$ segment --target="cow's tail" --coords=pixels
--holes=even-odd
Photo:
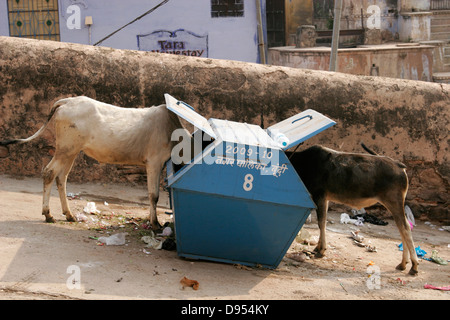
[[[367,152],[372,155],[374,155],[378,156],[378,154],[369,148],[363,143],[361,143],[362,148]],[[393,160],[397,165],[400,168],[405,169],[407,166],[401,162],[394,160]]]
[[[45,124],[35,133],[31,136],[27,138],[21,139],[15,139],[0,141],[0,146],[6,146],[14,144],[22,144],[30,141],[33,140],[38,137],[44,132],[55,113],[58,108],[63,105],[67,102],[67,99],[61,99],[54,104],[52,108]]]
[[[361,145],[363,149],[367,152],[372,155],[378,155],[378,154],[369,148],[363,143],[361,141]]]

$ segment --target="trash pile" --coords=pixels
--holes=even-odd
[[[149,248],[159,250],[176,250],[176,243],[174,231],[174,224],[171,222],[166,222],[161,232],[156,234],[151,228],[149,223],[141,218],[132,216],[130,212],[125,212],[125,215],[119,215],[112,212],[103,212],[98,209],[95,202],[88,201],[84,207],[82,212],[75,212],[75,218],[80,223],[84,223],[88,226],[89,230],[94,230],[101,233],[106,233],[109,235],[101,236],[90,236],[89,238],[97,241],[97,245],[116,246],[127,245],[127,241],[126,237],[131,235],[137,233],[140,240],[147,245],[143,249],[143,253],[150,254]],[[68,194],[69,199],[80,199],[76,194]],[[125,232],[119,232],[111,235],[112,231],[121,229]],[[104,202],[105,207],[110,205],[106,202]]]
[[[358,230],[356,231],[351,231],[351,234],[355,244],[360,247],[364,247],[369,252],[377,252],[377,248],[373,245],[371,244],[370,240],[366,243],[364,242],[365,238],[359,233],[360,231]]]
[[[146,248],[151,248],[159,250],[163,249],[171,251],[176,249],[176,244],[174,235],[173,230],[173,224],[167,224],[163,229],[162,233],[156,234],[151,230],[149,230],[149,235],[143,236],[140,240],[147,244]]]
[[[449,263],[446,260],[438,256],[438,251],[436,250],[432,250],[431,256],[430,258],[424,256],[428,253],[426,251],[420,248],[420,246],[419,246],[415,248],[415,249],[417,257],[428,261],[434,262],[441,265],[446,265]],[[403,245],[401,242],[398,246],[400,251],[403,251]]]
[[[364,208],[363,209],[357,210],[353,209],[351,210],[352,214],[352,218],[346,213],[342,213],[340,217],[340,223],[343,224],[353,224],[357,226],[362,226],[365,222],[377,225],[381,225],[384,226],[388,224],[388,222],[382,220],[373,215],[366,212]]]
[[[381,220],[374,216],[367,213],[364,209],[358,210],[352,209],[352,218],[346,213],[341,213],[340,218],[340,224],[352,224],[356,226],[362,226],[366,222],[373,224],[385,226],[389,223]],[[437,255],[439,253],[435,250],[432,250],[432,255],[428,258],[424,256],[428,253],[421,249],[419,245],[415,250],[418,257],[425,260],[430,261],[443,265],[447,265],[449,263]],[[364,247],[370,252],[377,252],[376,247],[370,244],[370,241],[367,243],[364,242],[364,237],[361,235],[359,229],[355,231],[351,231],[351,236],[357,246]],[[408,205],[405,205],[405,213],[411,229],[412,230],[416,225],[413,213],[412,212]],[[426,221],[425,224],[433,228],[436,226]],[[403,244],[398,245],[400,251],[403,251]],[[438,230],[447,230],[446,227],[442,227]]]
[[[310,258],[310,257],[313,253],[313,252],[309,250],[309,246],[313,246],[317,245],[319,237],[317,236],[311,236],[311,234],[303,227],[298,234],[295,239],[295,242],[302,245],[306,245],[308,247],[302,249],[300,252],[296,252],[288,253],[287,252],[286,257],[293,260],[297,262],[303,262]]]
[[[141,224],[140,227],[134,227],[133,230],[138,230],[141,228],[145,230],[145,234],[139,239],[146,244],[142,251],[147,254],[151,254],[152,253],[146,249],[150,248],[160,250],[160,249],[171,251],[176,250],[176,242],[174,233],[172,230],[173,226],[165,226],[161,233],[156,234],[153,230],[145,228],[146,224]],[[126,237],[130,234],[127,232],[121,232],[107,236],[98,237],[92,236],[88,238],[96,240],[98,245],[109,245],[107,246],[116,245],[114,246],[126,245]]]
[[[352,214],[351,218],[347,213],[342,213],[340,217],[340,224],[353,224],[357,226],[360,226],[366,223],[383,226],[388,225],[388,222],[381,219],[373,215],[366,212],[364,208],[359,210],[351,209]],[[405,213],[408,221],[410,225],[412,231],[415,225],[416,225],[414,216],[409,206],[405,204]]]
[[[363,209],[357,211],[353,209],[350,215],[344,212],[340,214],[340,224],[349,224],[348,231],[350,233],[349,238],[356,246],[365,248],[367,252],[377,252],[376,246],[372,244],[370,240],[359,230],[365,223],[369,223],[384,226],[388,223],[374,216],[369,214]],[[445,267],[450,261],[440,256],[438,251],[432,244],[431,256],[420,246],[415,247],[415,251],[419,259],[429,261]],[[297,262],[304,262],[309,259],[312,252],[309,252],[308,248],[303,246],[301,249],[295,248],[296,252],[290,252],[286,254],[286,257]],[[302,228],[294,240],[299,244],[306,245],[317,244],[319,237],[312,237],[308,231]],[[411,209],[406,204],[405,209],[405,215],[412,231],[417,226]],[[450,286],[445,286],[433,285],[426,283],[422,288],[445,291],[450,291]],[[434,225],[430,222],[423,223],[429,227],[436,230],[450,232],[450,226],[438,226]],[[404,285],[408,282],[398,278],[394,282]],[[366,266],[376,266],[376,262],[370,261]],[[403,252],[403,244],[399,243],[398,249]],[[333,220],[328,222],[333,224]],[[337,263],[333,259],[332,263]],[[342,232],[339,228],[338,232]],[[450,243],[447,247],[450,248]]]
[[[75,217],[76,221],[80,222],[89,223],[96,223],[100,221],[95,217],[91,216],[88,217],[87,215],[94,215],[99,214],[102,212],[101,211],[97,209],[95,202],[87,202],[85,207],[83,208],[83,212],[77,212],[75,213]],[[106,201],[105,204],[107,204]],[[71,198],[74,199],[76,198]]]

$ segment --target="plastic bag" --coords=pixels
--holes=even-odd
[[[417,256],[421,258],[425,256],[427,253],[426,251],[420,248],[420,246],[419,246],[415,248],[416,254]],[[403,251],[403,243],[400,243],[398,246],[400,251]]]
[[[303,228],[302,228],[298,234],[295,239],[297,243],[304,243],[308,241],[308,238],[309,240],[311,236],[309,232]]]
[[[346,213],[342,213],[340,217],[340,223],[343,224],[353,224],[357,226],[359,226],[363,225],[364,219],[360,218],[356,219],[349,218],[351,217]]]
[[[437,290],[450,291],[450,286],[442,286],[444,287],[439,286],[435,286],[427,284],[425,284],[424,287],[426,289],[432,289]]]
[[[414,216],[409,206],[407,205],[405,205],[405,213],[408,221],[409,221],[411,228],[412,231],[414,225],[416,227],[415,220]]]
[[[163,233],[158,234],[158,236],[170,236],[174,233],[173,232],[171,227],[165,227],[162,232]]]
[[[86,213],[94,214],[96,213],[100,213],[100,211],[96,209],[96,207],[95,202],[87,202],[87,203],[83,210]]]
[[[147,247],[151,247],[151,248],[159,250],[162,249],[162,241],[159,240],[155,238],[153,234],[151,235],[153,236],[144,236],[140,239],[144,242],[147,243]]]
[[[106,244],[107,245],[124,245],[126,241],[125,238],[126,234],[127,235],[129,234],[125,232],[121,233],[120,233],[112,235],[108,237],[99,237],[98,240],[99,241]]]
[[[442,258],[438,256],[438,251],[434,250],[432,250],[431,259],[430,257],[431,261],[432,261],[439,264],[443,265],[447,265],[449,263]]]
[[[87,222],[88,220],[87,216],[82,213],[75,213],[75,217],[76,221],[81,222]]]

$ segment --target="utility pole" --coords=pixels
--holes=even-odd
[[[335,4],[334,9],[333,33],[332,36],[332,46],[330,58],[330,62],[329,71],[336,71],[336,66],[338,49],[339,39],[340,25],[342,6],[343,0],[335,0],[334,3]]]
[[[257,13],[258,33],[258,46],[260,53],[261,64],[266,64],[265,46],[264,41],[263,29],[262,24],[262,20],[261,9],[260,0],[255,0],[256,2]]]

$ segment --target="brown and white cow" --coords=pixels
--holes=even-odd
[[[379,202],[391,212],[401,235],[404,247],[402,261],[396,268],[403,271],[410,258],[412,262],[412,266],[409,272],[412,276],[418,273],[418,261],[412,237],[411,230],[404,211],[405,199],[408,188],[408,179],[405,171],[406,165],[384,156],[377,155],[369,149],[365,149],[372,154],[364,154],[340,152],[320,146],[313,146],[303,151],[295,153],[286,152],[293,166],[304,183],[317,207],[317,213],[320,236],[318,244],[315,250],[318,257],[323,256],[327,247],[325,234],[328,205],[329,201],[345,204],[357,209],[370,206]]]
[[[55,178],[57,184],[63,213],[68,221],[74,221],[74,217],[70,210],[66,196],[66,181],[75,159],[80,151],[102,163],[146,166],[148,190],[150,203],[150,213],[149,218],[152,228],[159,229],[159,225],[156,213],[156,205],[159,195],[160,174],[166,161],[171,157],[171,151],[176,142],[170,140],[175,129],[183,129],[189,134],[183,127],[177,115],[167,109],[165,105],[156,106],[148,108],[123,108],[97,101],[87,97],[81,96],[59,100],[53,106],[46,122],[35,134],[28,138],[9,140],[0,142],[0,146],[4,146],[29,142],[41,135],[53,118],[55,125],[55,134],[56,150],[53,158],[43,170],[44,191],[42,212],[47,222],[55,222],[50,212],[49,201],[51,187]]]

